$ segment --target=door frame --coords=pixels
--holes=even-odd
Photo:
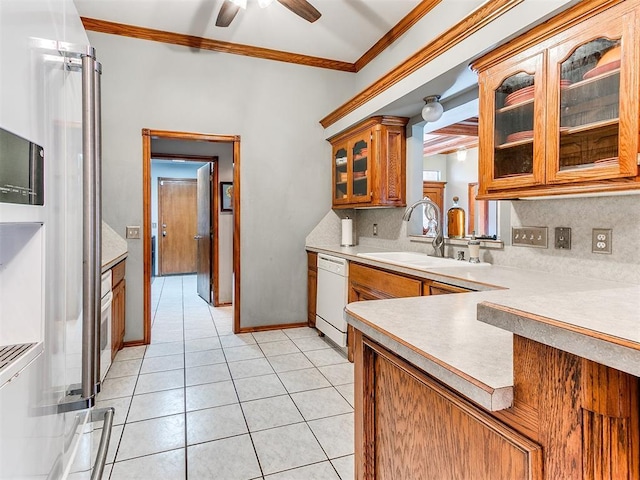
[[[239,333],[241,316],[240,301],[241,264],[240,259],[240,217],[241,213],[240,204],[240,135],[221,135],[146,129],[142,129],[143,200],[143,326],[144,344],[149,344],[151,340],[151,207],[151,139],[156,138],[229,143],[233,145],[232,159],[233,163],[233,232],[233,305],[234,333]],[[217,223],[217,196],[214,191],[215,212],[214,219]],[[213,254],[218,242],[216,240]],[[218,294],[216,289],[213,294]],[[216,190],[218,185],[214,185]],[[180,156],[184,158],[189,156]]]
[[[196,183],[196,180],[191,178],[181,178],[163,177],[159,177],[158,180],[157,193],[158,191],[158,223],[162,224],[161,220],[162,218],[162,203],[160,199],[160,192],[163,181],[181,182],[190,183]],[[163,249],[162,245],[163,243],[161,238],[159,238],[158,245],[158,275],[163,277],[162,265],[162,261]]]
[[[184,161],[191,162],[205,163],[209,164],[211,178],[210,199],[210,225],[213,233],[210,270],[212,272],[212,285],[209,286],[213,291],[213,295],[212,302],[214,307],[231,305],[231,303],[220,303],[219,298],[219,221],[218,210],[220,201],[215,191],[216,186],[219,181],[219,173],[218,156],[194,155],[170,154],[153,152],[152,156],[157,159],[178,159]],[[158,257],[159,259],[160,249],[158,249]],[[158,217],[160,220],[160,210]]]

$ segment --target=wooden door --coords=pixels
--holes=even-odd
[[[207,303],[211,303],[212,283],[212,237],[211,218],[212,164],[207,164],[198,169],[197,174],[197,232],[196,236],[197,254],[197,291],[199,296],[204,299]]]
[[[160,230],[159,255],[160,275],[183,274],[196,272],[196,243],[194,239],[197,227],[196,204],[197,183],[195,179],[174,179],[160,178],[158,189]]]

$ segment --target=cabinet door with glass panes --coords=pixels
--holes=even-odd
[[[370,151],[371,141],[371,130],[368,129],[347,138],[347,139],[333,146],[333,205],[337,206],[371,202],[372,197],[371,172],[372,163],[370,159],[373,152]]]
[[[481,183],[486,190],[494,190],[525,187],[543,184],[545,179],[545,151],[544,130],[545,92],[543,74],[544,54],[540,53],[525,60],[500,65],[482,80],[480,85],[481,111],[486,116],[480,124],[480,156],[491,161],[481,163]]]
[[[371,202],[372,198],[371,179],[371,156],[373,153],[371,150],[371,130],[369,129],[351,137],[348,142],[348,157],[350,164],[351,178],[349,179],[350,187],[350,199],[351,203],[364,203]]]
[[[579,34],[549,49],[547,87],[547,183],[564,183],[637,176],[638,140],[638,127],[639,49],[637,35],[634,31],[637,24],[635,11],[622,16],[603,18],[599,16],[583,23],[580,27]]]
[[[348,204],[350,200],[349,196],[350,192],[349,184],[350,172],[350,163],[348,159],[348,147],[347,142],[343,142],[333,147],[333,204],[336,205]]]

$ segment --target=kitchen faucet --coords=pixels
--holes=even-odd
[[[432,243],[436,256],[444,257],[444,240],[442,232],[442,222],[441,211],[437,204],[427,197],[422,198],[424,199],[419,200],[410,206],[406,208],[402,218],[404,221],[408,222],[416,206],[421,205],[425,205],[424,213],[431,225],[432,222],[436,225],[434,226],[436,235]],[[430,209],[431,210],[435,211],[435,220],[431,215]]]

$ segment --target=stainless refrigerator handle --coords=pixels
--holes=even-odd
[[[114,407],[109,407],[104,410],[104,420],[102,432],[96,458],[90,479],[93,480],[101,480],[105,466],[112,429],[115,411]]]
[[[95,394],[96,348],[96,319],[95,314],[97,310],[96,285],[95,279],[97,275],[96,268],[96,191],[95,100],[95,59],[87,55],[82,55],[82,100],[83,174],[83,274],[82,355],[82,372],[81,395],[83,399],[93,398]]]
[[[95,175],[94,182],[94,197],[95,212],[93,217],[94,223],[94,263],[93,286],[95,290],[94,319],[95,331],[94,363],[93,365],[94,371],[95,394],[100,391],[101,372],[100,370],[101,320],[101,275],[102,265],[101,252],[102,196],[102,152],[101,129],[101,64],[94,59],[92,71],[94,76],[94,93],[93,97],[94,119],[92,123],[95,153],[93,158]]]

